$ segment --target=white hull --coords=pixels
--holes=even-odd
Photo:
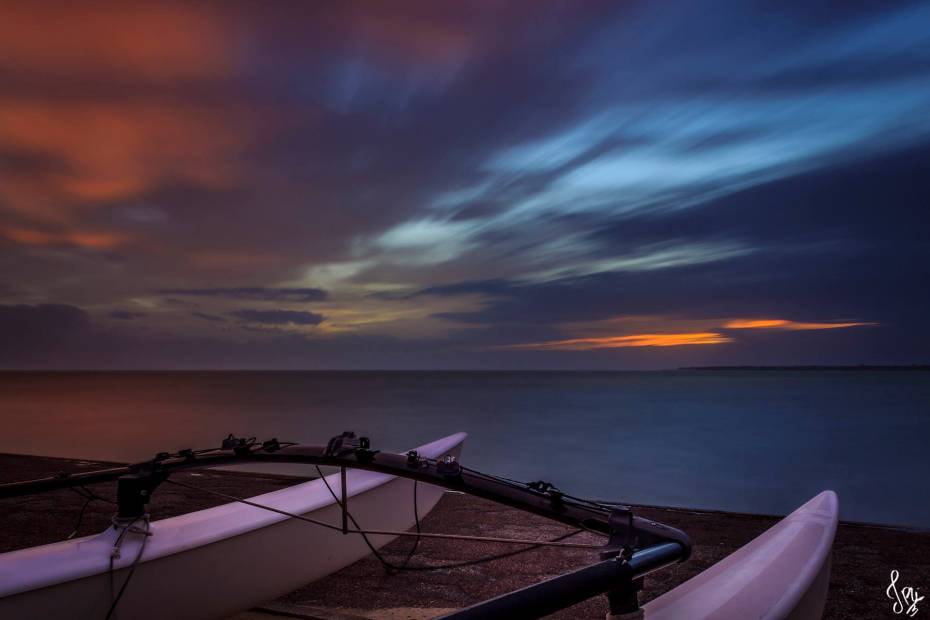
[[[126,620],[201,619],[221,618],[275,598],[336,571],[368,555],[369,550],[359,535],[348,535],[236,502],[151,523],[151,535],[130,583],[117,608],[116,617]],[[106,614],[111,602],[108,568],[116,533],[112,528],[96,536],[0,554],[0,618],[12,620],[23,618],[68,618],[101,620]],[[349,510],[363,529],[406,530],[414,526],[413,481],[378,473],[350,469],[347,476]],[[341,523],[341,511],[320,479],[252,498],[256,502],[337,525]],[[115,562],[114,582],[117,592],[139,550],[141,535],[129,534],[124,541],[120,559]],[[437,458],[447,454],[458,455],[466,435],[459,433],[416,448],[422,457]],[[420,483],[417,493],[420,518],[434,507],[444,491],[438,487]],[[394,539],[389,536],[368,536],[377,548]],[[336,494],[340,494],[339,474],[327,478]]]
[[[811,620],[821,618],[826,600],[830,571],[830,553],[838,521],[838,501],[835,492],[825,491],[812,499],[757,538],[705,571],[644,606],[646,620],[708,619],[723,620],[761,619],[772,620]]]

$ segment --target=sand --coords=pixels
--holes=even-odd
[[[388,573],[371,556],[320,581],[236,616],[234,620],[267,620],[273,616],[343,620],[366,618],[413,620],[429,618],[597,561],[595,551],[541,548],[504,559],[456,569]],[[930,585],[930,532],[842,522],[834,547],[830,593],[824,618],[892,618],[891,601],[885,595],[891,569],[900,570],[902,581],[922,589]],[[637,514],[673,525],[688,532],[695,544],[693,557],[686,563],[648,577],[641,599],[643,603],[712,565],[771,526],[778,517],[650,507],[636,507]],[[448,492],[423,523],[425,531],[520,537],[556,536],[569,530],[562,525],[479,499]],[[0,552],[61,540],[71,532],[83,500],[73,491],[59,491],[38,496],[0,501]],[[220,471],[177,473],[191,483],[244,497],[294,484],[299,478]],[[424,567],[475,559],[512,550],[497,544],[423,540],[410,565]],[[0,454],[0,482],[97,467],[100,463]],[[155,519],[216,505],[216,498],[183,488],[163,484],[149,508]],[[78,530],[82,536],[102,530],[109,522],[113,506],[100,502],[90,505]],[[605,604],[600,596],[557,614],[556,618],[604,618]],[[412,541],[399,540],[384,549],[386,557],[402,562]],[[111,498],[116,485],[95,485],[94,491]],[[572,540],[600,540],[591,534],[582,534]]]

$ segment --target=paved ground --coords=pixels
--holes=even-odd
[[[429,618],[584,565],[597,559],[594,551],[540,548],[499,560],[460,568],[389,573],[372,557],[252,611],[236,616],[235,620],[267,620],[274,616],[348,620],[363,618],[414,620]],[[893,617],[890,601],[885,596],[890,569],[900,570],[902,581],[922,589],[930,587],[930,533],[842,523],[834,547],[831,589],[825,619]],[[696,544],[691,561],[648,578],[642,600],[648,600],[715,563],[772,525],[777,518],[753,515],[640,507],[637,513],[686,530]],[[424,522],[424,531],[551,539],[569,530],[560,525],[476,498],[448,493]],[[82,500],[74,492],[63,491],[32,498],[0,501],[0,551],[60,540],[71,531]],[[429,568],[506,553],[514,548],[494,544],[423,540],[409,565],[415,568]],[[295,478],[227,472],[204,471],[194,478],[197,484],[243,497],[292,484]],[[94,467],[93,463],[0,454],[0,481],[22,479],[58,471]],[[216,500],[187,489],[165,485],[157,492],[150,509],[156,519],[216,504]],[[82,534],[98,531],[108,524],[112,506],[100,503],[90,505],[80,528]],[[558,618],[604,618],[604,601],[596,598],[554,616]],[[412,541],[398,540],[383,551],[394,562],[402,562]],[[98,493],[111,497],[112,486],[100,485]],[[592,535],[582,534],[571,540],[598,540]]]

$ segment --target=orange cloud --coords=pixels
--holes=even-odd
[[[533,343],[509,345],[500,348],[522,350],[579,351],[633,347],[664,347],[723,344],[736,341],[733,337],[713,330],[722,329],[762,329],[790,331],[835,329],[875,325],[868,322],[799,322],[782,319],[709,319],[691,320],[673,317],[649,316],[624,316],[591,324],[575,324],[573,329],[596,333],[613,332],[620,330],[642,332],[624,335],[598,335]],[[664,329],[679,331],[667,333],[659,331]]]
[[[771,329],[793,331],[834,329],[876,325],[876,323],[866,322],[798,322],[781,319],[733,319],[725,323],[723,327],[727,329]]]
[[[6,2],[0,22],[0,68],[7,86],[0,95],[0,141],[5,151],[29,159],[29,164],[15,170],[0,171],[0,203],[17,213],[14,226],[29,220],[38,228],[82,228],[86,211],[108,202],[131,198],[166,180],[186,180],[203,185],[227,187],[238,175],[237,161],[243,145],[253,137],[247,112],[221,99],[200,103],[177,95],[181,87],[195,90],[228,79],[238,71],[237,40],[224,13],[196,3],[54,3]],[[13,233],[5,236],[19,242],[35,244],[42,235]],[[84,244],[78,231],[69,235]]]
[[[664,347],[698,345],[708,345],[732,342],[731,338],[715,332],[697,332],[693,333],[638,334],[619,336],[597,337],[571,339],[514,345],[503,347],[510,349],[550,350],[573,350],[577,351],[633,347]]]
[[[124,244],[130,239],[128,235],[116,233],[91,231],[72,231],[50,232],[24,228],[9,228],[0,230],[0,234],[18,244],[44,247],[49,246],[70,246],[98,250],[108,250]]]
[[[126,1],[117,3],[65,2],[55,3],[5,2],[0,27],[0,66],[37,75],[69,80],[98,76],[133,80],[162,81],[211,77],[230,72],[228,36],[220,13],[194,3],[139,3]]]
[[[127,105],[105,102],[81,103],[56,103],[39,100],[8,100],[0,100],[0,140],[9,147],[32,153],[46,154],[62,165],[54,169],[12,175],[18,182],[0,187],[0,191],[10,206],[33,217],[60,221],[64,204],[125,198],[144,190],[164,178],[186,178],[204,185],[221,186],[234,177],[235,157],[248,138],[242,130],[244,123],[231,109],[200,109],[184,105],[166,106],[144,102]]]
[[[0,170],[0,205],[17,213],[6,224],[39,228],[81,228],[87,211],[138,196],[166,181],[225,188],[242,182],[245,167],[255,163],[242,160],[246,147],[283,121],[247,100],[230,98],[231,86],[254,70],[243,50],[268,46],[289,45],[322,36],[342,45],[357,39],[377,50],[379,60],[396,50],[407,63],[419,58],[431,63],[459,64],[478,48],[472,23],[451,17],[448,7],[425,1],[421,10],[401,14],[377,1],[360,9],[295,12],[307,18],[307,26],[295,24],[293,11],[286,28],[280,23],[286,13],[238,5],[229,9],[195,3],[118,2],[40,3],[14,0],[4,4],[0,28],[0,71],[4,76],[4,92],[0,93],[0,141],[5,151],[38,161],[13,172]],[[301,117],[305,120],[311,111],[302,108]],[[462,9],[463,19],[473,13]],[[523,14],[514,10],[513,20]]]

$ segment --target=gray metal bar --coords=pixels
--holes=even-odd
[[[441,617],[444,620],[491,620],[501,618],[512,620],[532,620],[546,616],[623,585],[654,571],[679,561],[685,557],[686,551],[682,545],[672,542],[660,544],[635,552],[629,560],[610,559],[489,600]]]

